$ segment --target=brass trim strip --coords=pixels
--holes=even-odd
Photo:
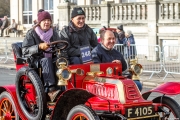
[[[91,64],[90,67],[90,72],[93,72],[100,71],[100,64]]]
[[[159,120],[160,120],[160,119],[159,115],[150,115],[152,116],[147,116],[134,118],[129,118],[126,120],[135,120],[142,119],[155,117],[159,117]]]

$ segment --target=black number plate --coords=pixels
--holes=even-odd
[[[128,108],[126,110],[126,114],[124,115],[128,118],[134,118],[138,117],[147,116],[154,115],[155,113],[154,106],[142,106],[144,107],[140,107]]]

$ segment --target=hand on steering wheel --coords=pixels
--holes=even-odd
[[[59,50],[62,50],[67,48],[68,44],[69,43],[63,40],[59,40],[57,41],[53,41],[55,42],[48,43],[50,50],[44,52],[49,53],[53,53]]]
[[[39,45],[39,49],[44,50],[46,50],[51,46],[47,43],[40,43]]]

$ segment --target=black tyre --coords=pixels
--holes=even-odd
[[[94,111],[90,108],[84,105],[78,105],[74,107],[70,110],[70,111],[68,115],[66,120],[101,120],[99,118]]]
[[[19,120],[19,117],[16,109],[15,104],[11,96],[8,92],[4,91],[6,92],[2,92],[0,95],[0,119],[4,120],[8,119],[9,120]]]
[[[29,120],[39,120],[44,119],[46,111],[46,98],[43,86],[40,78],[37,74],[33,69],[25,71],[26,68],[22,68],[17,72],[15,84],[16,84],[16,88],[17,98],[21,108],[24,114],[27,118]]]
[[[160,115],[161,119],[162,120],[166,120],[171,119],[175,120],[175,119],[179,120],[180,118],[180,107],[176,101],[169,97],[165,96],[161,97],[158,97],[153,100],[153,103],[162,103],[162,108],[166,111],[170,113],[171,114],[167,116],[166,117],[164,112],[159,112],[158,114]]]

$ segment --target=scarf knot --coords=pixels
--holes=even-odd
[[[40,38],[40,39],[46,43],[50,43],[50,40],[53,35],[53,30],[51,27],[48,31],[44,32],[38,25],[35,29],[35,30],[37,34]],[[50,53],[44,53],[45,57],[52,57],[52,54]],[[50,49],[45,50],[47,51]]]

